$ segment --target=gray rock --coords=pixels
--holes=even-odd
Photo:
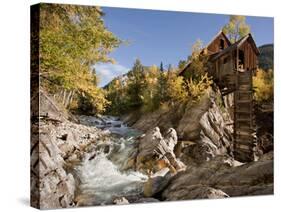
[[[274,160],[274,153],[275,152],[271,151],[267,153],[262,155],[259,159],[259,161]]]
[[[141,198],[137,200],[132,203],[148,203],[159,202],[159,200],[154,198]]]
[[[177,143],[177,138],[176,133],[174,129],[169,129],[166,134],[164,139],[159,129],[160,128],[156,127],[151,130],[144,136],[140,139],[138,153],[136,163],[137,170],[145,171],[150,171],[154,173],[160,170],[165,167],[168,167],[175,171],[177,170],[184,169],[184,164],[180,163],[176,157],[173,151],[174,147]]]
[[[182,189],[175,192],[171,195],[165,200],[170,201],[181,200],[196,199],[216,199],[229,197],[227,194],[222,191],[218,189],[213,188],[208,186],[203,185],[189,185],[191,186],[187,186]]]
[[[167,186],[169,182],[173,175],[169,170],[165,169],[167,170],[163,169],[164,170],[166,174],[162,175],[159,172],[162,172],[162,170],[155,174],[145,182],[144,187],[144,196],[147,197],[151,197],[160,192]]]
[[[167,200],[188,199],[195,198],[187,191],[197,185],[195,194],[199,192],[200,194],[204,193],[199,187],[201,187],[205,190],[211,188],[220,190],[231,197],[236,196],[254,195],[273,194],[273,161],[271,160],[254,162],[247,164],[235,166],[236,163],[233,159],[224,157],[216,157],[208,162],[203,163],[201,166],[193,167],[187,167],[187,170],[178,174],[172,178],[169,184],[162,193],[162,197]],[[201,198],[211,198],[207,194]],[[220,197],[222,193],[219,192]]]
[[[32,179],[38,177],[38,184],[32,186],[31,190],[38,190],[38,200],[35,200],[40,208],[52,208],[71,207],[73,206],[73,202],[75,187],[75,182],[73,177],[71,174],[67,174],[64,168],[65,162],[61,155],[61,151],[55,143],[56,137],[51,137],[52,133],[52,127],[48,126],[41,126],[41,132],[38,143],[39,147],[39,152],[32,152],[32,158],[39,157],[39,162],[31,167],[31,170],[37,170],[39,175],[37,176],[32,175]],[[35,171],[31,173],[37,173]]]
[[[129,201],[124,197],[120,197],[113,200],[114,205],[115,204],[120,205],[129,204]]]
[[[273,151],[273,142],[274,138],[273,140],[273,135],[267,132],[265,133],[260,136],[258,136],[258,142],[260,147],[264,153],[266,153],[272,151]]]
[[[100,143],[107,139],[107,135],[100,130],[94,127],[89,127],[64,120],[63,122],[54,124],[44,119],[44,122],[40,122],[40,132],[37,136],[33,134],[34,139],[32,139],[31,164],[31,186],[32,196],[31,201],[33,206],[36,206],[42,209],[61,208],[73,207],[75,204],[74,197],[77,182],[76,182],[72,174],[69,172],[75,164],[81,161],[86,152],[91,152],[91,154],[95,154],[95,150],[97,141],[97,138],[100,138]],[[67,135],[67,139],[61,139],[63,135]],[[85,135],[91,135],[89,136],[83,136]]]

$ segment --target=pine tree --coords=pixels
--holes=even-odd
[[[166,101],[167,101],[166,88],[167,90],[167,74],[164,72],[160,71],[160,73],[158,79],[157,93],[156,98],[156,102],[158,102],[160,104]]]
[[[146,87],[145,76],[144,68],[139,59],[136,59],[136,60],[132,69],[128,75],[128,91],[127,91],[129,102],[129,107],[133,108],[137,108],[141,106],[143,102],[143,97],[142,95],[145,88]]]
[[[160,66],[160,71],[163,72],[164,72],[163,63],[161,61]]]
[[[97,86],[98,82],[97,73],[96,74],[96,69],[93,67],[91,72],[92,80],[94,86]]]

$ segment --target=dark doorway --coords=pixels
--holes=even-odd
[[[244,51],[240,50],[239,50],[239,56],[238,61],[239,59],[238,65],[239,63],[239,69],[244,69],[245,65],[245,60]]]

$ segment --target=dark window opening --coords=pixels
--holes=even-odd
[[[222,39],[220,39],[220,50],[223,50],[224,48],[224,40]]]
[[[239,51],[239,58],[238,59],[239,69],[244,69],[245,63],[244,51],[240,50]]]
[[[229,59],[229,57],[225,57],[223,60],[223,64],[224,64],[228,63]]]

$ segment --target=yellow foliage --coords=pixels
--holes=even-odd
[[[258,69],[255,76],[253,78],[253,84],[255,93],[254,94],[254,99],[258,102],[273,101],[273,93],[274,85],[273,74],[273,70],[263,71],[265,70],[259,69]]]
[[[202,78],[198,81],[191,79],[193,78],[188,79],[186,83],[187,83],[188,95],[193,99],[191,100],[196,101],[200,100],[201,96],[205,93],[206,89],[214,82],[212,80],[209,76],[208,78],[207,72],[206,74],[202,76]]]
[[[167,81],[167,91],[166,91],[170,100],[174,102],[182,102],[186,100],[187,100],[188,94],[187,90],[186,89],[183,77],[179,76],[178,76],[174,73],[169,77]]]

